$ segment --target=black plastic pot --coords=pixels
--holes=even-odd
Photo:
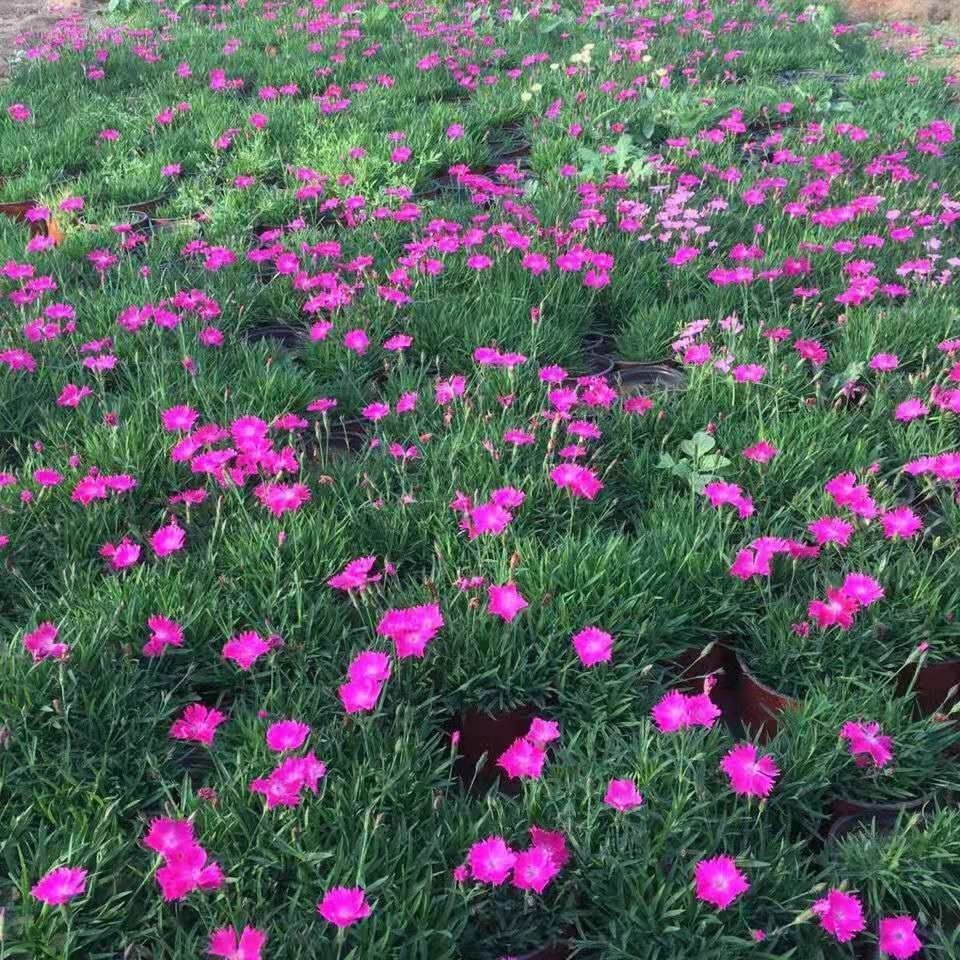
[[[831,809],[834,817],[838,818],[833,827],[842,820],[851,819],[866,822],[874,820],[880,825],[891,827],[900,815],[907,813],[916,813],[935,803],[935,795],[929,794],[919,798],[899,802],[873,803],[846,797],[834,797],[831,801]],[[831,827],[831,835],[835,828]]]
[[[687,385],[687,378],[683,371],[669,363],[614,360],[614,379],[617,383],[619,392],[623,395],[669,390],[684,390]]]
[[[283,324],[275,323],[266,323],[256,325],[244,331],[242,335],[244,340],[251,344],[266,341],[275,341],[289,350],[295,350],[303,344],[305,339],[305,333]]]

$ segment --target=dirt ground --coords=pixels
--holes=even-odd
[[[94,6],[90,0],[0,0],[0,76],[7,74],[7,60],[23,45],[17,42],[20,36],[26,34],[39,34],[50,30],[58,20],[85,15]]]
[[[911,21],[920,25],[926,24],[943,25],[960,25],[960,0],[845,0],[844,6],[850,19],[855,22],[902,21]]]

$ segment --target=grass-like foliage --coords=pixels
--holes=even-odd
[[[114,0],[93,27],[74,19],[25,44],[0,107],[0,960],[336,960],[555,957],[662,960],[960,957],[960,840],[957,706],[960,681],[960,399],[958,86],[932,48],[904,49],[902,33],[842,25],[833,8],[772,0],[629,0],[623,3],[234,0],[167,4]]]

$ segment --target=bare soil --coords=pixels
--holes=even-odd
[[[0,76],[7,74],[9,58],[31,44],[30,37],[34,37],[33,42],[41,35],[53,29],[58,22],[70,18],[82,18],[92,11],[93,3],[89,0],[0,0]]]
[[[857,22],[896,21],[909,21],[917,24],[952,25],[960,25],[960,0],[846,0],[844,6],[850,19]]]

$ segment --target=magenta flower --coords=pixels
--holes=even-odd
[[[735,746],[722,758],[720,768],[728,776],[731,789],[738,795],[760,797],[764,798],[769,795],[780,772],[773,758],[768,755],[758,757],[756,747],[752,744],[747,743]]]
[[[512,884],[519,889],[528,890],[541,894],[552,879],[559,873],[560,869],[549,850],[542,846],[535,846],[518,854],[514,863],[513,869]]]
[[[177,740],[192,741],[208,746],[212,745],[217,727],[226,720],[226,715],[215,709],[208,708],[200,704],[191,704],[186,707],[181,715],[172,725],[170,731],[170,737]]]
[[[199,415],[197,411],[188,406],[182,405],[169,408],[163,411],[161,417],[164,430],[169,432],[188,431],[192,429]]]
[[[561,737],[558,722],[545,720],[538,717],[532,720],[530,728],[525,738],[538,746],[543,746]]]
[[[182,647],[184,638],[183,629],[179,624],[165,617],[158,615],[154,615],[148,618],[147,624],[152,632],[142,651],[145,656],[150,657],[160,656],[167,646]]]
[[[518,778],[539,779],[541,775],[546,756],[545,750],[525,738],[518,738],[499,756],[496,762],[511,778]]]
[[[918,532],[923,529],[923,523],[919,516],[907,506],[901,506],[885,512],[881,514],[880,521],[884,531],[885,539],[910,539]]]
[[[923,401],[918,398],[910,398],[899,403],[895,409],[894,417],[897,421],[904,422],[908,422],[926,416],[929,412],[929,408]]]
[[[867,756],[877,768],[882,768],[893,759],[892,737],[882,734],[880,724],[873,722],[868,723],[846,722],[841,729],[840,737],[847,741],[850,755],[856,758]]]
[[[438,604],[427,604],[408,608],[388,610],[381,619],[376,630],[378,635],[385,636],[393,640],[398,658],[423,657],[427,645],[445,624]]]
[[[696,864],[694,874],[696,898],[723,910],[749,889],[750,885],[745,875],[738,870],[734,859],[727,856],[719,856],[714,858],[702,860]]]
[[[317,911],[325,920],[341,929],[349,926],[371,915],[371,908],[365,898],[365,891],[361,888],[336,887],[327,891],[322,900],[317,906]]]
[[[211,934],[207,952],[212,956],[223,958],[223,960],[262,960],[262,951],[268,939],[266,934],[255,928],[246,925],[239,936],[233,928],[222,928],[215,931]]]
[[[550,473],[550,477],[557,487],[569,490],[572,495],[590,500],[594,499],[599,491],[603,489],[603,484],[598,478],[595,472],[588,468],[573,464],[563,464],[554,468]]]
[[[155,555],[162,558],[183,549],[185,542],[185,532],[172,520],[170,523],[157,529],[151,536],[149,541]]]
[[[266,732],[265,738],[268,748],[275,752],[284,752],[298,749],[303,745],[310,733],[310,725],[292,720],[277,721],[270,725]]]
[[[502,837],[493,836],[471,845],[467,858],[471,874],[478,881],[500,886],[508,877],[517,859],[518,854],[506,844]]]
[[[847,547],[854,530],[853,524],[838,517],[825,516],[807,525],[808,530],[812,533],[818,544],[834,543],[842,547]]]
[[[881,585],[873,578],[865,574],[857,572],[852,572],[845,577],[841,589],[845,595],[854,599],[862,606],[868,606],[883,598],[885,594]]]
[[[690,725],[690,721],[687,698],[682,692],[674,690],[667,693],[651,710],[653,720],[660,732],[667,733],[678,731]]]
[[[838,942],[845,943],[849,941],[866,926],[860,901],[855,894],[850,894],[832,888],[825,897],[815,902],[812,907],[812,912],[819,917],[823,929],[834,936]]]
[[[570,859],[570,854],[566,846],[566,839],[562,831],[549,831],[536,826],[531,826],[529,830],[532,846],[544,848],[550,855],[557,867],[562,869]]]
[[[155,818],[151,822],[147,833],[143,840],[145,846],[165,859],[179,856],[196,844],[192,822],[185,820],[177,820],[165,818]]]
[[[572,637],[572,644],[583,666],[590,667],[598,663],[611,661],[614,638],[608,633],[594,626],[587,626]]]
[[[338,695],[346,712],[351,713],[360,712],[374,709],[383,687],[383,683],[373,679],[360,678],[352,679],[338,687]]]
[[[240,669],[245,671],[250,670],[255,661],[271,649],[271,644],[254,631],[245,631],[227,641],[222,648],[222,656],[226,659],[233,661]]]
[[[369,585],[382,579],[381,575],[370,575],[371,571],[376,562],[376,556],[365,556],[350,561],[340,573],[329,578],[326,582],[330,587],[344,591],[356,590],[361,592]]]
[[[265,778],[254,779],[250,784],[250,791],[264,796],[268,810],[277,806],[296,807],[301,801],[301,790],[306,789],[317,795],[319,780],[326,776],[326,765],[317,759],[312,751],[301,757],[289,757],[284,760]]]
[[[116,544],[106,543],[101,546],[99,554],[107,560],[111,569],[119,571],[136,564],[140,558],[141,550],[140,546],[131,542],[127,537]]]
[[[627,779],[610,779],[603,801],[605,804],[623,813],[635,809],[643,804],[644,798],[639,792],[633,780]]]
[[[56,641],[60,629],[51,622],[43,622],[34,630],[25,634],[22,641],[23,646],[32,656],[35,663],[48,659],[64,659],[68,656],[70,648],[68,644]]]
[[[353,681],[368,680],[379,682],[384,682],[389,679],[391,672],[390,658],[385,654],[377,651],[363,651],[354,657],[349,666],[347,671],[349,679]]]
[[[742,450],[742,454],[745,458],[757,463],[766,463],[771,461],[778,453],[777,449],[771,444],[765,441],[760,441]]]
[[[369,347],[369,338],[365,331],[361,329],[355,329],[346,333],[343,340],[344,346],[349,350],[359,355],[363,355]]]
[[[88,871],[82,868],[66,867],[59,867],[48,872],[30,889],[31,896],[44,904],[54,906],[63,904],[85,892],[86,882]]]
[[[528,607],[528,603],[519,592],[513,582],[502,585],[491,585],[487,587],[488,597],[487,613],[500,617],[507,623],[511,623],[521,611]]]
[[[879,948],[881,952],[888,955],[896,960],[906,960],[917,955],[922,950],[923,945],[916,933],[916,920],[909,916],[883,917],[879,922]]]
[[[214,862],[208,863],[208,855],[199,844],[194,844],[168,859],[165,865],[157,869],[156,878],[164,900],[168,902],[181,900],[196,890],[217,890],[225,882],[225,877],[219,865]]]

